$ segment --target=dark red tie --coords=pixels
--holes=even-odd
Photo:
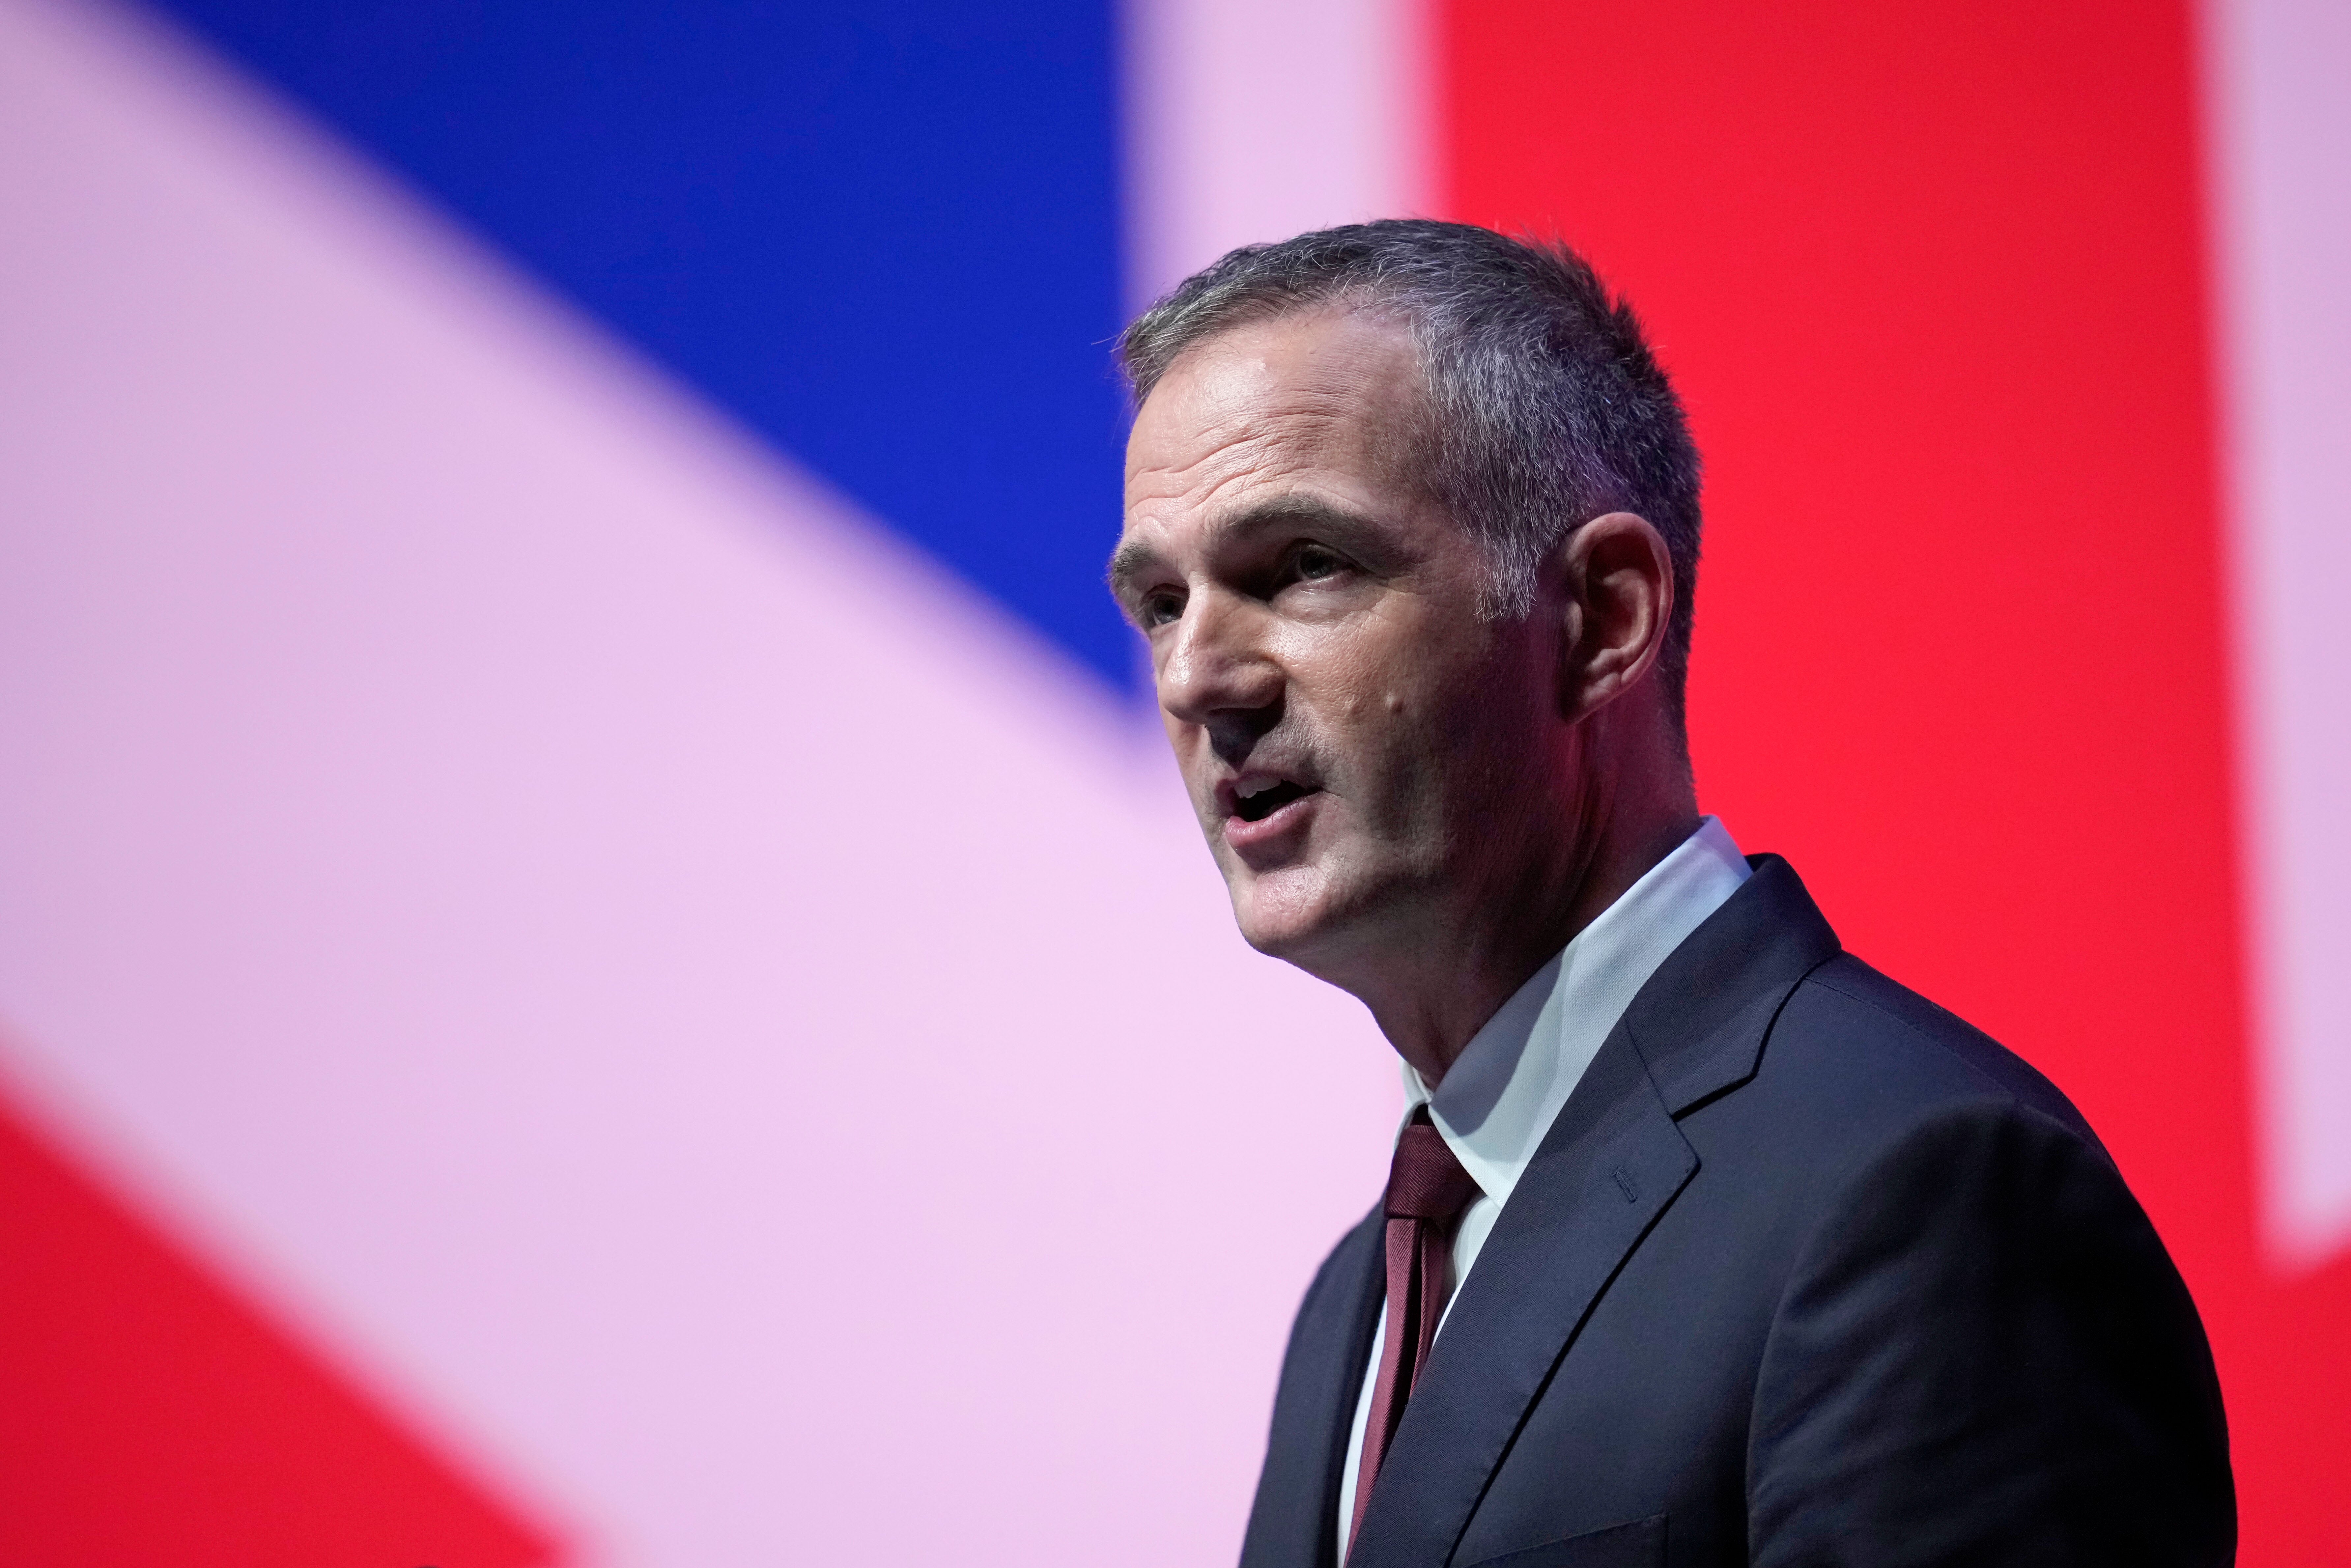
[[[1379,1368],[1364,1430],[1350,1526],[1349,1554],[1353,1552],[1374,1483],[1434,1339],[1442,1309],[1452,1229],[1459,1216],[1482,1192],[1451,1151],[1422,1106],[1403,1131],[1394,1158],[1384,1204],[1387,1320]]]

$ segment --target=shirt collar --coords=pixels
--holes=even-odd
[[[1433,1093],[1410,1064],[1403,1065],[1406,1120],[1423,1103],[1453,1152],[1487,1196],[1504,1204],[1580,1078],[1640,988],[1670,954],[1748,878],[1751,871],[1719,820],[1708,816],[1695,831],[1611,904],[1520,988],[1476,1034]]]

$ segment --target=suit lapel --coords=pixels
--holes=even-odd
[[[1446,1561],[1531,1406],[1590,1308],[1623,1260],[1697,1168],[1697,1159],[1667,1112],[1626,1030],[1620,1025],[1593,1061],[1515,1190],[1461,1290],[1384,1463],[1349,1568],[1428,1568]]]
[[[1241,1568],[1332,1568],[1336,1554],[1336,1511],[1347,1443],[1383,1297],[1382,1216],[1375,1208],[1334,1250],[1311,1290],[1296,1322],[1278,1387],[1267,1459],[1243,1543]]]
[[[1677,1115],[1751,1079],[1772,1020],[1803,975],[1839,951],[1834,936],[1784,861],[1759,856],[1753,876],[1664,963],[1627,1009],[1546,1135],[1464,1284],[1384,1464],[1348,1568],[1430,1568],[1447,1562],[1525,1419],[1596,1300],[1645,1234],[1698,1170],[1698,1157],[1675,1124]]]

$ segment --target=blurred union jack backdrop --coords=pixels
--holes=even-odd
[[[1287,1318],[1320,1251],[1377,1190],[1395,1092],[1387,1051],[1352,1004],[1243,950],[1168,772],[1099,567],[1116,529],[1123,404],[1105,351],[1124,314],[1230,245],[1379,214],[1431,213],[1568,238],[1636,300],[1685,390],[1710,471],[1693,718],[1702,797],[1748,847],[1788,853],[1854,949],[2003,1038],[2084,1105],[2156,1219],[2204,1308],[2229,1397],[2250,1564],[2340,1562],[2351,1515],[2351,9],[2320,0],[1539,3],[1535,0],[810,0],[804,4],[0,0],[0,1558],[47,1564],[1201,1563],[1236,1550]]]

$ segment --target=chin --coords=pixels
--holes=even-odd
[[[1348,923],[1343,917],[1343,902],[1322,876],[1304,868],[1292,868],[1232,883],[1229,890],[1236,923],[1245,941],[1256,951],[1316,972],[1315,956],[1341,939]]]
[[[1237,925],[1245,942],[1259,955],[1295,962],[1295,956],[1311,946],[1311,933],[1287,925],[1254,920],[1243,912],[1236,910]]]

